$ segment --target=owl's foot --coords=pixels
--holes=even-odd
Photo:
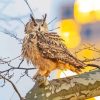
[[[38,74],[37,74],[32,78],[36,80],[36,84],[40,87],[44,86],[48,84],[48,81],[46,76],[42,76]]]

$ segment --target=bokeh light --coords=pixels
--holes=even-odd
[[[59,31],[59,35],[63,38],[65,45],[69,48],[74,48],[78,46],[80,42],[80,36],[79,31],[79,27],[75,22],[74,20],[70,19],[63,19],[65,20],[61,20],[58,24],[60,27]]]
[[[98,0],[76,0],[75,4],[74,5],[74,16],[77,21],[82,24],[90,23],[96,21],[96,20],[100,20],[100,1]]]
[[[89,23],[94,21],[94,16],[95,18],[93,8],[93,4],[91,3],[94,3],[90,1],[92,0],[76,0],[76,1],[74,5],[74,16],[77,21],[82,24]]]

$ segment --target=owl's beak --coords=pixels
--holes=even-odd
[[[40,27],[39,26],[38,31],[40,31]]]

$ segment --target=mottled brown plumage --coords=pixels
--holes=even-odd
[[[83,67],[84,69],[85,64],[76,58],[68,51],[66,46],[63,43],[63,41],[59,35],[56,34],[58,33],[51,32],[51,34],[48,30],[48,27],[45,21],[46,17],[45,16],[43,20],[39,19],[34,19],[31,15],[31,20],[26,24],[25,31],[25,36],[23,41],[22,50],[22,54],[23,58],[25,58],[28,62],[31,61],[34,66],[39,69],[38,74],[42,76],[48,76],[52,70],[57,69],[65,69],[67,68],[75,72],[80,72]]]

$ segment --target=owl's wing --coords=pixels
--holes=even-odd
[[[38,41],[37,45],[39,49],[39,50],[41,53],[43,57],[56,60],[60,60],[67,63],[67,61],[68,63],[72,55],[70,53],[67,49],[67,48],[63,43],[63,39],[60,39],[62,38],[58,35],[56,35],[58,34],[53,32],[51,33],[46,33],[40,32],[42,33],[38,34],[38,39],[37,37]]]
[[[68,48],[64,45],[63,40],[59,35],[56,34],[58,33],[44,33],[42,32],[38,34],[37,38],[38,42],[37,41],[37,46],[39,50],[39,51],[44,58],[50,59],[56,61],[60,62],[59,61],[63,63],[67,63],[72,65],[79,69],[84,68],[85,64],[72,55],[67,49]]]

